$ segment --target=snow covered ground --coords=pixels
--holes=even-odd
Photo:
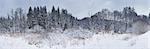
[[[28,34],[18,34],[12,35],[6,34],[0,35],[0,49],[150,49],[150,42],[147,41],[150,41],[150,31],[146,32],[145,34],[139,35],[123,34],[119,34],[105,33],[95,34],[91,36],[93,37],[84,38],[86,39],[82,38],[73,38],[75,37],[70,38],[72,34],[70,32],[69,34],[63,33],[65,34],[59,33],[52,33],[42,34],[44,35],[40,34],[36,34],[32,33]],[[84,36],[79,35],[82,37]],[[74,31],[73,35],[75,33]],[[21,36],[16,36],[19,35]],[[91,34],[90,32],[89,34]]]

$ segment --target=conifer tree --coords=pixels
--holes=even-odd
[[[55,12],[55,7],[53,5],[52,9],[52,13]]]

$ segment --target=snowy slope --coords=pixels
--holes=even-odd
[[[150,37],[150,31],[148,32],[144,33],[146,34],[139,35],[123,34],[119,34],[105,33],[93,35],[91,38],[83,39],[69,38],[68,34],[54,33],[48,33],[48,34],[43,36],[39,34],[27,34],[24,36],[13,37],[13,36],[0,35],[0,49],[149,49],[148,46],[150,43],[148,42],[150,38],[149,35]]]

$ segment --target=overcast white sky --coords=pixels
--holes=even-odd
[[[30,5],[31,6],[47,6],[48,9],[51,10],[51,7],[54,5],[56,7],[64,8],[68,10],[68,12],[72,14],[74,16],[80,18],[86,17],[91,15],[101,10],[101,9],[108,8],[110,10],[122,10],[123,8],[124,7],[129,6],[134,7],[136,12],[141,15],[141,14],[148,15],[150,12],[150,3],[149,5],[150,1],[148,0],[0,0],[0,16],[5,16],[12,11],[11,10],[11,9],[22,8],[27,12],[27,11]]]

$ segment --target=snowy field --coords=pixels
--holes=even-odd
[[[119,34],[105,33],[93,34],[93,36],[90,32],[86,32],[87,34],[80,35],[77,32],[82,32],[83,31],[78,31],[76,32],[73,32],[68,34],[66,33],[49,33],[45,34],[31,33],[24,33],[20,34],[22,33],[10,34],[12,35],[8,34],[4,34],[0,35],[0,49],[150,49],[150,44],[149,46],[150,42],[147,41],[150,41],[150,31],[146,32],[145,34],[139,35],[123,34]],[[68,30],[67,32],[69,32]],[[77,35],[74,35],[75,34]]]

